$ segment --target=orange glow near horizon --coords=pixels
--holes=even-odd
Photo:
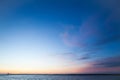
[[[31,68],[31,70],[27,69],[29,70],[19,69],[18,70],[12,69],[4,69],[0,70],[0,73],[4,73],[7,74],[5,73],[16,74],[66,74],[73,73],[74,74],[75,73],[82,72],[82,67],[81,69],[69,68],[66,68],[62,69],[49,69],[43,70],[37,69],[39,70],[35,69],[32,70]],[[78,70],[79,70],[79,71],[78,72]]]

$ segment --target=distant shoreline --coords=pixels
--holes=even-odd
[[[63,75],[61,76],[67,75],[71,75],[75,76],[80,75],[84,76],[85,75],[85,76],[88,75],[109,75],[120,76],[120,74],[1,74],[0,75]]]

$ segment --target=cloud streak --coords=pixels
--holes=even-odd
[[[89,47],[96,45],[102,45],[113,42],[118,41],[120,41],[120,14],[119,16],[120,10],[120,1],[118,0],[111,0],[109,1],[105,0],[101,0],[95,1],[97,0],[91,0],[95,3],[93,4],[98,4],[100,8],[102,8],[101,12],[97,12],[91,16],[87,18],[87,19],[83,21],[81,25],[79,25],[79,29],[78,27],[73,25],[72,27],[74,28],[70,29],[67,29],[63,34],[63,39],[65,44],[69,46],[69,45],[71,46],[84,47],[91,46]],[[77,29],[78,29],[77,31],[76,29]],[[76,31],[75,33],[75,29]]]
[[[120,56],[115,57],[111,57],[109,56],[114,55],[115,55],[114,53],[118,52],[118,55],[120,51],[115,51],[117,50],[112,48],[115,46],[117,48],[119,48],[119,45],[115,43],[117,42],[118,44],[120,41],[120,14],[119,16],[120,10],[120,4],[118,0],[109,0],[111,1],[103,0],[97,0],[99,1],[92,0],[96,5],[97,3],[99,7],[103,9],[104,10],[100,10],[100,12],[97,12],[91,15],[84,20],[79,23],[82,23],[78,26],[72,25],[64,26],[68,28],[62,33],[62,39],[65,45],[69,47],[78,48],[81,50],[81,53],[78,54],[82,54],[78,57],[75,57],[76,60],[80,62],[86,62],[83,64],[88,64],[86,63],[90,61],[92,63],[90,63],[88,67],[83,69],[84,71],[82,72],[87,72],[87,73],[91,72],[95,73],[94,72],[98,73],[101,72],[120,72]],[[102,56],[106,57],[110,57],[111,58],[108,58],[97,60],[98,57],[104,57]],[[93,64],[91,61],[93,60]],[[112,42],[112,46],[111,44]]]
[[[87,63],[86,62],[87,66],[83,68],[82,67],[82,72],[85,73],[116,73],[114,74],[118,73],[119,75],[120,71],[120,63],[119,65],[120,61],[120,55],[112,57],[111,57],[97,60]],[[80,69],[81,71],[81,68]],[[79,72],[79,69],[78,70]]]

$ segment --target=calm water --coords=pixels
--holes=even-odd
[[[91,76],[87,75],[82,75],[84,76],[80,75],[0,75],[0,80],[120,80],[120,76],[105,75],[89,75]]]

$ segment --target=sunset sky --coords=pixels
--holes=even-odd
[[[72,73],[76,74],[83,73],[120,73],[120,0],[0,0],[0,73],[24,73],[51,74],[55,73],[60,74],[65,74]]]

